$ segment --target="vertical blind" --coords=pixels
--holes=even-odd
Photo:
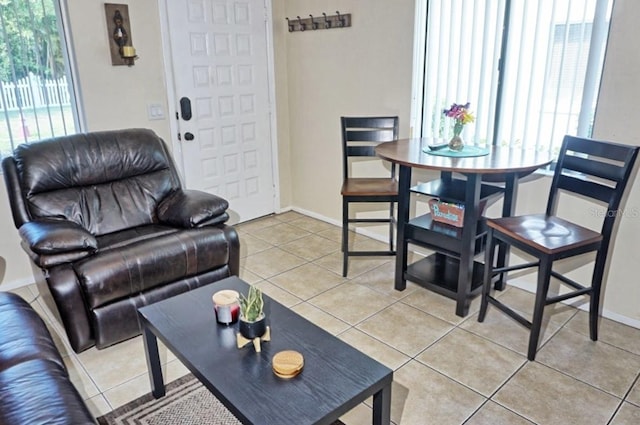
[[[61,10],[58,0],[3,0],[0,5],[0,158],[11,154],[17,145],[49,137],[75,133],[78,127],[78,114],[73,95],[73,86],[69,77],[69,63],[65,40],[60,34],[62,26],[60,24]]]
[[[451,138],[451,124],[441,112],[453,103],[470,103],[477,122],[465,127],[463,136],[468,143],[480,145],[495,144],[556,151],[564,134],[590,137],[611,13],[611,0],[428,0],[426,14],[425,61],[423,86],[422,137]]]

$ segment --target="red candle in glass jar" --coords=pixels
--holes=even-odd
[[[212,296],[216,317],[216,322],[227,325],[237,322],[239,315],[239,292],[232,290],[222,290],[217,292]]]

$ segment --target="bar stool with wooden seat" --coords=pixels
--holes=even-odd
[[[481,306],[478,321],[484,321],[489,303],[530,330],[528,349],[528,360],[534,360],[537,351],[545,306],[583,295],[590,296],[589,315],[590,339],[596,342],[598,335],[599,306],[602,282],[615,221],[620,214],[619,208],[629,179],[633,171],[640,147],[569,136],[565,136],[555,169],[545,214],[539,214],[488,219],[487,224],[489,228],[485,258],[484,283]],[[532,320],[530,321],[491,295],[492,276],[529,267],[538,267],[537,284]],[[561,193],[572,193],[584,198],[606,205],[606,211],[602,211],[603,222],[599,231],[595,231],[556,216],[558,201]],[[596,255],[590,286],[583,285],[551,269],[555,261],[595,251]],[[504,243],[537,258],[535,262],[498,268],[494,268],[494,256],[497,243]],[[552,296],[548,295],[551,277],[555,278],[562,284],[572,288],[570,292]]]
[[[343,201],[342,240],[343,264],[343,276],[347,277],[349,256],[380,256],[395,255],[393,244],[396,221],[394,209],[398,198],[398,185],[395,174],[395,165],[391,164],[390,177],[354,177],[350,171],[353,158],[376,157],[375,146],[380,143],[396,140],[398,136],[399,121],[397,116],[391,117],[341,117],[343,150],[343,170],[344,178],[341,193]],[[389,223],[389,250],[382,251],[350,250],[348,240],[349,223]],[[349,203],[380,202],[389,203],[389,217],[379,218],[349,218]]]

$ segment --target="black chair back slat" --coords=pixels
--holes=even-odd
[[[627,160],[628,156],[633,150],[635,146],[626,145],[617,143],[600,141],[592,139],[587,139],[568,135],[564,137],[564,142],[568,151],[585,154],[591,156],[603,158],[623,162]]]
[[[342,117],[343,123],[345,123],[347,128],[375,128],[384,129],[382,128],[394,129],[397,124],[397,117]]]
[[[621,180],[624,176],[624,169],[619,164],[615,164],[599,161],[593,158],[588,158],[568,155],[563,159],[562,168],[566,170],[571,170],[583,174],[601,178],[616,182]]]
[[[376,156],[375,150],[375,146],[347,146],[347,156],[353,157],[364,156]]]
[[[559,178],[557,188],[563,190],[564,190],[597,200],[606,204],[610,202],[614,193],[614,189],[610,187],[594,182],[571,176],[564,175]]]
[[[347,143],[354,142],[386,142],[395,140],[397,138],[395,132],[393,128],[389,129],[360,130],[347,130],[346,133]]]

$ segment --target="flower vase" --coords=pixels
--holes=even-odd
[[[450,141],[449,142],[448,146],[450,150],[457,151],[462,151],[464,147],[464,142],[461,136],[459,135],[454,135]]]
[[[465,145],[463,140],[460,134],[461,134],[463,128],[463,124],[459,123],[455,123],[453,130],[454,135],[449,142],[448,146],[450,150],[457,151],[462,151]]]

